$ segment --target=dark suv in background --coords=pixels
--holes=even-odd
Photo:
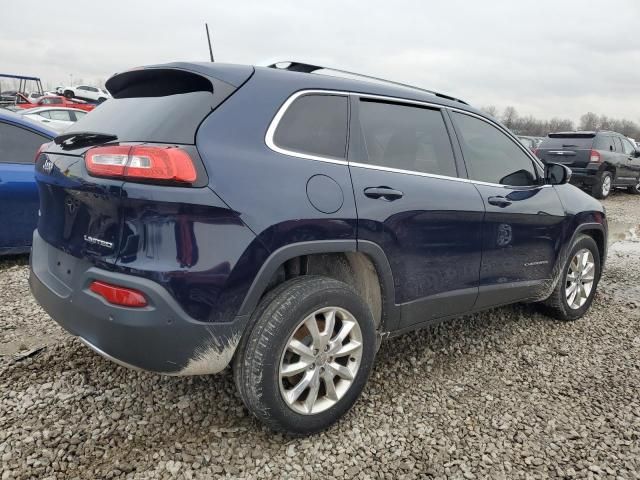
[[[36,166],[41,212],[32,250],[30,284],[34,296],[55,320],[97,352],[124,365],[172,375],[216,374],[232,362],[236,385],[248,409],[270,427],[299,435],[319,431],[339,419],[358,398],[367,380],[380,342],[385,338],[464,314],[520,301],[541,302],[553,317],[569,321],[585,314],[593,299],[606,255],[607,224],[602,204],[567,183],[570,171],[562,165],[544,165],[505,128],[464,102],[442,94],[381,81],[315,74],[321,67],[296,63],[268,68],[208,63],[177,63],[137,69],[113,76],[106,84],[113,97],[38,152]]]
[[[537,156],[544,162],[554,162],[568,166],[572,171],[571,182],[583,188],[588,188],[593,196],[600,199],[606,198],[614,187],[624,187],[631,193],[640,194],[640,150],[627,138],[619,133],[608,131],[577,131],[552,133],[541,143],[536,152]]]

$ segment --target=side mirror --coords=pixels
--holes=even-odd
[[[545,180],[547,184],[556,185],[560,185],[568,183],[571,177],[572,172],[571,169],[564,165],[556,163],[546,163],[545,166]]]

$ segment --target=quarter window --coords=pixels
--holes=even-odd
[[[341,159],[346,158],[346,152],[348,121],[348,98],[344,96],[332,95],[309,94],[297,98],[288,108],[278,124],[273,140],[276,146],[290,151],[319,156]]]
[[[594,144],[594,148],[601,150],[608,151],[615,151],[613,137],[609,135],[596,136],[596,140]]]
[[[497,128],[486,122],[471,116],[454,112],[453,115],[455,119],[464,158],[471,179],[490,183],[514,186],[525,186],[537,184],[537,177],[532,161],[515,142]]]
[[[441,111],[422,107],[364,100],[360,101],[359,116],[366,153],[365,162],[373,165],[447,176],[458,176],[450,140]]]
[[[33,164],[36,152],[41,145],[49,140],[45,137],[20,127],[4,123],[0,123],[0,163],[8,163]]]

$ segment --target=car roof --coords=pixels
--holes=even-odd
[[[177,69],[190,71],[205,76],[212,77],[237,87],[245,81],[249,72],[253,69],[256,78],[278,82],[289,82],[295,85],[293,90],[312,89],[324,89],[376,95],[429,103],[445,106],[474,113],[495,122],[493,118],[461,101],[445,98],[436,94],[421,90],[417,87],[405,86],[374,80],[351,78],[315,73],[308,73],[277,68],[206,62],[175,62],[141,67],[145,69]],[[120,74],[116,74],[107,81],[107,89],[110,89],[110,81]]]
[[[609,134],[622,135],[616,132],[605,130],[582,130],[580,131],[568,131],[552,132],[548,135],[577,136],[594,136],[598,134],[602,134],[604,133]]]
[[[27,128],[52,139],[58,135],[57,132],[27,118],[23,116],[4,109],[0,109],[0,122],[8,123]]]

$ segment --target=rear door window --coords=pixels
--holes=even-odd
[[[614,137],[615,144],[616,150],[617,152],[622,153],[623,151],[622,143],[621,142],[619,137]]]
[[[277,126],[273,139],[274,144],[278,147],[291,152],[338,159],[346,159],[346,153],[348,122],[348,100],[346,96],[322,94],[309,94],[297,98],[286,111]]]
[[[504,133],[487,122],[469,115],[453,112],[453,116],[455,120],[464,159],[471,179],[494,184],[514,186],[528,186],[537,184],[537,175],[532,161],[516,143]]]
[[[48,142],[49,139],[29,130],[10,124],[0,122],[0,164],[7,163],[34,164],[35,155],[39,147],[44,143]]]
[[[424,173],[455,177],[457,173],[451,142],[440,110],[417,106],[366,100],[362,98],[359,105],[359,117],[366,153],[366,163],[373,165]]]

